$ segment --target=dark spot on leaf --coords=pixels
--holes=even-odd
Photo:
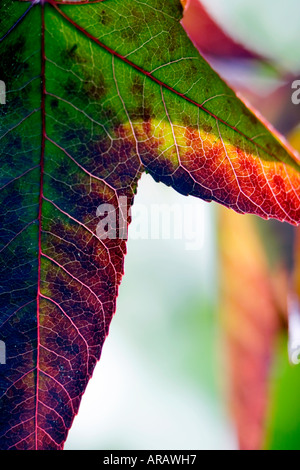
[[[212,132],[213,129],[212,126],[207,124],[203,124],[202,127],[204,131],[208,134]]]
[[[111,23],[113,19],[109,13],[107,11],[103,10],[102,11],[99,16],[99,21],[103,26],[107,26],[107,25],[111,24]]]
[[[79,92],[80,88],[80,83],[73,77],[69,77],[65,85],[65,89],[68,94],[76,94]]]
[[[54,109],[58,108],[59,104],[59,101],[56,99],[52,99],[51,102],[51,108]]]
[[[72,57],[73,57],[76,50],[77,50],[78,46],[79,45],[75,44],[74,45],[68,52],[68,54]]]
[[[23,61],[23,54],[25,50],[26,38],[20,35],[15,42],[10,43],[9,47],[2,49],[1,56],[1,80],[3,80],[8,84],[15,80],[18,80],[19,76],[23,74],[26,69],[28,69],[28,63]]]
[[[251,123],[255,125],[258,124],[258,120],[254,114],[249,110],[247,108],[243,108],[242,113],[243,111],[243,113],[246,117],[246,118],[250,120]]]
[[[134,41],[136,38],[136,33],[131,27],[127,27],[129,28],[124,29],[121,33],[122,38],[126,41]]]
[[[83,89],[87,96],[91,98],[96,101],[100,101],[107,93],[107,88],[105,83],[105,79],[103,74],[100,70],[96,70],[98,71],[91,77],[90,77],[86,75],[86,80],[85,80]]]
[[[87,61],[87,59],[81,55],[78,51],[78,46],[79,45],[75,44],[70,48],[62,51],[60,54],[62,62],[65,66],[71,67],[74,63],[80,64],[88,62]]]
[[[131,91],[135,97],[137,95],[143,96],[144,88],[143,82],[142,78],[138,75],[136,74],[133,79],[131,87]]]

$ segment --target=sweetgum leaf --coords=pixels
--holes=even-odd
[[[0,256],[1,260],[1,318],[0,337],[6,345],[6,364],[1,364],[0,391],[1,408],[0,445],[1,449],[61,449],[80,403],[81,398],[98,359],[116,307],[116,298],[123,271],[126,237],[120,236],[131,217],[121,207],[120,196],[131,206],[141,173],[146,170],[158,181],[163,181],[181,193],[219,202],[240,212],[250,212],[266,218],[272,217],[298,225],[300,218],[299,195],[299,158],[245,106],[200,56],[181,27],[182,7],[179,0],[115,0],[72,2],[3,0],[0,5],[0,37],[1,77],[7,88],[6,104],[0,106],[1,168],[0,172],[1,206]],[[118,232],[116,238],[99,239],[97,235],[98,207],[104,204],[116,209]]]

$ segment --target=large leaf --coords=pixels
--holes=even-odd
[[[1,402],[0,447],[4,449],[58,449],[62,447],[88,381],[100,354],[116,304],[117,293],[123,270],[128,213],[124,208],[124,197],[131,206],[141,172],[148,170],[156,180],[173,186],[178,192],[220,202],[240,212],[251,212],[266,218],[273,217],[293,223],[300,222],[299,191],[299,160],[235,95],[210,68],[190,42],[180,24],[182,9],[178,0],[108,0],[95,2],[13,1],[3,0],[0,6],[0,30],[1,78],[7,86],[7,104],[1,108],[1,325],[0,334],[6,345],[6,364],[1,366],[0,390]],[[117,209],[118,230],[115,238],[98,239],[97,234],[98,206]]]

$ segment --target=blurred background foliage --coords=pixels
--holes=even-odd
[[[116,312],[100,361],[90,382],[64,449],[236,449],[241,448],[300,449],[300,371],[299,367],[290,365],[288,357],[288,297],[291,290],[296,290],[294,275],[295,270],[294,243],[296,229],[273,221],[264,221],[252,216],[240,216],[228,210],[190,198],[184,198],[145,175],[140,182],[135,204],[150,211],[154,203],[188,206],[195,220],[198,216],[202,226],[192,225],[191,230],[198,234],[200,242],[198,250],[187,250],[187,240],[139,239],[134,220],[129,230],[128,253],[125,263],[125,275],[120,290]],[[300,4],[298,0],[207,0],[203,1],[208,17],[200,16],[199,0],[191,0],[182,23],[193,41],[221,76],[300,150],[300,108],[291,103],[291,83],[300,73]]]

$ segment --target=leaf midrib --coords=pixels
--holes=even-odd
[[[41,16],[41,95],[41,103],[42,125],[41,158],[40,156],[40,187],[39,202],[38,225],[39,226],[38,233],[38,274],[37,297],[37,353],[36,376],[35,410],[35,425],[34,429],[35,437],[35,449],[38,450],[38,442],[37,438],[38,434],[38,415],[39,393],[40,354],[40,309],[41,287],[41,268],[42,246],[41,237],[42,239],[42,216],[43,194],[44,170],[45,143],[46,139],[46,127],[45,104],[46,91],[45,76],[45,65],[46,61],[45,52],[45,26],[44,5],[42,5]]]

